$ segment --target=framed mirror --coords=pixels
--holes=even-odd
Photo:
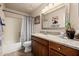
[[[68,4],[60,4],[53,7],[52,5],[52,8],[47,11],[46,12],[41,14],[42,24],[42,29],[65,29],[65,27],[66,25],[69,20],[69,10],[70,6],[69,8],[70,4],[66,3]]]

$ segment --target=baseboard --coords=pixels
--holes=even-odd
[[[9,46],[5,47],[1,50],[3,50],[3,55],[16,51],[21,49],[21,43],[15,43],[17,44],[13,44]]]

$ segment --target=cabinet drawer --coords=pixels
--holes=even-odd
[[[59,51],[60,51],[61,47],[61,45],[54,42],[49,42],[49,48],[52,49]]]
[[[49,56],[63,56],[63,55],[51,49],[49,49]]]
[[[49,42],[49,48],[52,49],[53,49],[59,52],[64,55],[70,56],[74,56],[77,55],[75,56],[79,55],[79,51],[75,49],[62,45],[54,42]]]
[[[44,39],[33,36],[32,35],[32,40],[34,40],[40,43],[41,44],[46,45],[44,46],[48,46],[49,43],[50,42]]]
[[[61,51],[64,55],[71,56],[78,56],[79,55],[79,51],[75,49],[68,47],[67,47],[63,45],[61,45]]]

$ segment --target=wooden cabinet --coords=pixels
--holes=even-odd
[[[63,45],[52,41],[52,42],[45,39],[40,38],[38,37],[32,36],[32,53],[37,56],[78,56],[79,54],[79,50],[74,49]]]
[[[40,39],[35,37],[32,37],[32,51],[34,55],[36,55],[36,56],[48,56],[49,55],[48,52],[50,52],[48,51],[48,45],[47,44],[48,44],[48,41],[44,40],[43,41]],[[43,43],[43,42],[45,42]],[[44,44],[45,43],[45,44]]]
[[[63,45],[53,42],[49,42],[49,50],[53,50],[52,49],[58,52],[63,55],[68,56],[75,56],[79,55],[79,51],[75,49],[73,49],[69,47]]]

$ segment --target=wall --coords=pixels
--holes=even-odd
[[[77,30],[79,30],[79,22],[78,9],[78,4],[74,3],[72,5],[71,3],[70,10],[70,20],[73,27]]]
[[[79,29],[79,25],[78,22],[79,22],[79,17],[78,17],[78,8],[77,7],[78,7],[78,4],[77,3],[72,3],[72,4],[70,4],[70,21],[71,21],[71,24],[77,30]],[[44,30],[44,29],[41,29],[41,23],[40,24],[34,25],[34,33],[36,33],[36,32],[40,32],[41,30],[43,30],[43,31],[62,31],[62,30]],[[35,11],[32,15],[34,15],[35,16],[39,14],[40,15],[41,11],[39,9],[37,10],[38,12]],[[43,8],[40,9],[42,10]],[[40,20],[41,21],[41,20]],[[64,31],[64,30],[63,31]]]
[[[41,10],[48,4],[44,4],[42,5],[36,10],[34,11],[36,12],[31,13],[31,16],[35,17],[36,16],[40,15],[41,14]],[[41,21],[40,19],[40,24],[35,25],[34,23],[33,26],[33,32],[32,30],[33,33],[38,32],[40,32],[41,28]],[[34,19],[33,20],[34,22]]]

